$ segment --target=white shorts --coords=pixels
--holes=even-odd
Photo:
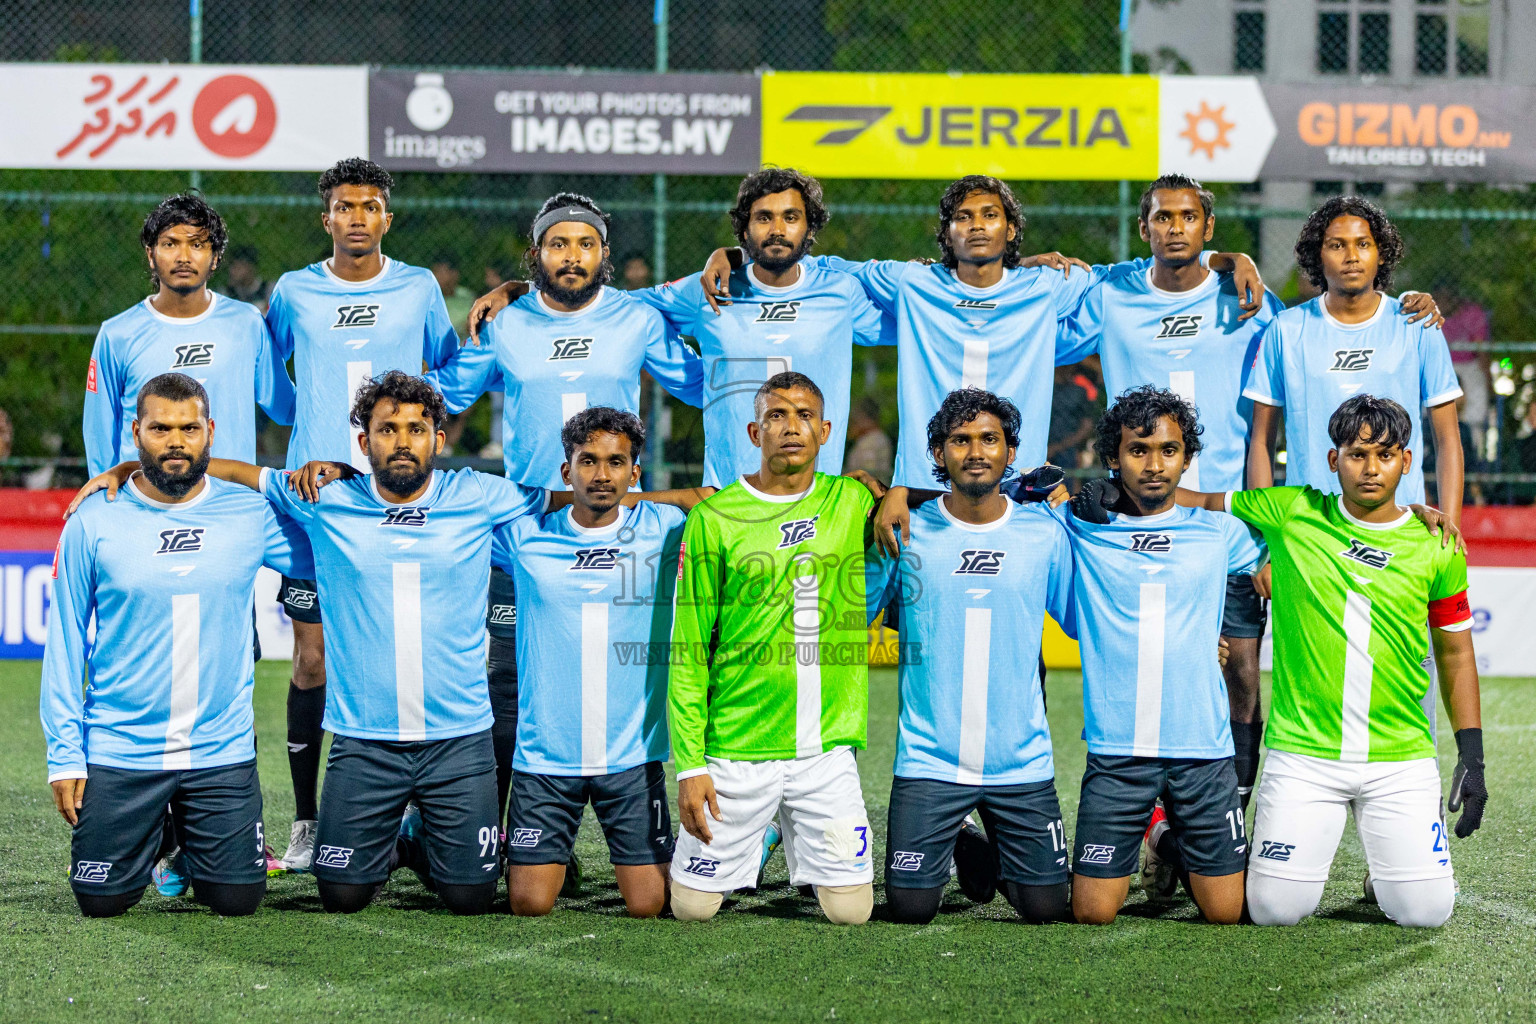
[[[1449,845],[1441,813],[1441,782],[1434,758],[1392,762],[1350,763],[1270,749],[1259,787],[1249,872],[1308,883],[1326,881],[1344,827],[1347,809],[1352,809],[1372,878],[1385,881],[1414,881],[1452,876]]]
[[[824,886],[856,885],[873,882],[872,842],[854,753],[850,747],[838,747],[812,757],[755,762],[708,758],[706,763],[717,793],[722,820],[715,821],[706,806],[704,813],[714,840],[707,846],[682,829],[671,861],[672,881],[704,892],[728,892],[756,884],[764,833],[775,816],[779,816],[791,883]]]

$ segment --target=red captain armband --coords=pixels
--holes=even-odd
[[[681,582],[684,577],[684,569],[686,554],[686,543],[680,543],[679,550],[678,563],[677,582]]]
[[[98,372],[96,359],[92,358],[89,362],[86,386],[87,393],[98,393],[98,387],[97,382]]]
[[[1445,628],[1466,622],[1472,618],[1472,614],[1466,591],[1464,590],[1453,595],[1430,601],[1428,608],[1428,619],[1430,627]]]

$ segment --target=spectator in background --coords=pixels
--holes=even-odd
[[[1068,469],[1083,468],[1086,443],[1094,437],[1101,389],[1093,378],[1092,369],[1086,363],[1055,367],[1055,380],[1047,449],[1047,461]]]
[[[1459,421],[1470,429],[1471,446],[1466,448],[1469,464],[1482,461],[1490,407],[1491,381],[1491,360],[1488,352],[1457,351],[1457,342],[1488,342],[1491,338],[1490,321],[1487,311],[1452,285],[1442,289],[1436,289],[1437,298],[1444,302],[1446,315],[1442,331],[1451,348],[1452,365],[1465,397],[1465,403],[1458,402]]]
[[[848,434],[849,441],[843,464],[844,474],[857,470],[864,470],[888,487],[892,478],[894,462],[894,451],[892,439],[882,428],[879,418],[879,405],[872,396],[865,394],[854,403],[850,411]]]
[[[625,290],[637,290],[649,287],[655,283],[652,279],[652,268],[644,256],[638,253],[632,253],[624,259],[622,270],[622,280],[620,287]]]
[[[1536,400],[1528,404],[1516,434],[1514,446],[1518,471],[1526,473],[1536,473]]]
[[[453,264],[452,257],[445,254],[435,259],[431,266],[431,271],[443,294],[450,320],[461,339],[468,336],[468,315],[476,294],[462,284],[459,271]]]
[[[251,245],[241,245],[233,248],[225,268],[226,273],[223,285],[215,290],[231,298],[254,305],[264,315],[269,306],[273,285],[261,276],[258,267],[258,251]]]

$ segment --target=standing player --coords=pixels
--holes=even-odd
[[[760,387],[750,437],[761,449],[761,466],[694,508],[685,527],[675,607],[668,702],[682,826],[671,870],[673,914],[685,921],[707,920],[716,914],[726,893],[755,884],[765,832],[778,814],[792,883],[813,885],[825,914],[836,924],[866,922],[873,905],[871,842],[853,749],[865,747],[868,705],[867,639],[864,594],[866,532],[873,499],[861,483],[816,472],[818,450],[830,435],[820,390],[807,376],[793,372],[774,375]]]
[[[251,915],[265,893],[266,863],[253,725],[253,586],[262,563],[282,572],[312,573],[308,543],[299,531],[248,490],[205,477],[215,433],[206,390],[183,373],[154,376],[139,389],[131,430],[141,467],[115,506],[102,499],[86,501],[65,525],[59,547],[41,686],[41,716],[47,742],[49,779],[60,814],[73,826],[71,884],[82,912],[90,918],[120,915],[140,901],[161,843],[166,806],[173,808],[182,860],[197,899],[223,915]]]
[[[547,915],[561,890],[584,806],[590,801],[607,838],[620,892],[631,916],[654,917],[665,908],[667,871],[674,846],[663,765],[669,755],[666,721],[667,657],[677,556],[686,512],[644,501],[626,509],[619,502],[638,483],[645,428],[632,412],[591,406],[569,419],[561,433],[566,454],[562,475],[574,502],[569,508],[521,520],[497,534],[498,560],[513,566],[521,610],[517,739],[507,824],[508,888],[513,914]]]
[[[768,168],[743,178],[730,216],[733,229],[751,262],[729,275],[729,297],[716,297],[697,276],[627,294],[660,310],[672,330],[697,340],[702,358],[705,447],[704,486],[718,488],[757,468],[760,456],[747,437],[746,426],[755,420],[754,404],[757,387],[776,373],[814,366],[828,396],[827,418],[834,424],[829,442],[821,450],[818,470],[840,474],[846,437],[852,373],[852,346],[890,343],[882,334],[882,317],[858,284],[844,275],[820,269],[804,259],[829,218],[819,181],[792,169]],[[527,286],[521,282],[509,282],[480,299],[470,319],[474,331],[482,314],[488,322]]]
[[[321,221],[333,242],[332,257],[279,278],[266,318],[281,359],[293,358],[299,398],[287,460],[289,469],[349,452],[352,466],[366,473],[370,467],[349,425],[353,396],[363,382],[392,369],[414,374],[443,365],[459,347],[439,286],[428,270],[403,264],[381,254],[382,240],[392,224],[390,174],[369,160],[353,158],[339,162],[320,176],[318,187],[324,206]],[[312,859],[327,674],[319,597],[313,580],[284,578],[281,597],[294,629],[293,673],[287,704],[287,740],[296,811],[289,845],[281,863],[290,871],[308,871]]]
[[[701,403],[702,369],[698,355],[669,332],[659,313],[609,285],[613,275],[608,237],[610,218],[588,197],[563,191],[544,201],[529,231],[534,243],[524,257],[535,286],[486,329],[484,343],[464,346],[428,379],[442,391],[451,413],[466,409],[487,390],[503,390],[503,451],[507,478],[525,486],[563,490],[561,426],[592,404],[638,412],[642,368],[680,399],[696,406]],[[515,587],[510,574],[493,566],[488,599],[489,681],[495,728],[499,806],[505,810],[518,725],[518,673]],[[573,859],[572,888],[577,877]]]
[[[1248,485],[1259,489],[1271,485],[1274,423],[1284,410],[1287,454],[1287,483],[1329,492],[1338,485],[1329,465],[1329,422],[1341,401],[1365,392],[1390,399],[1412,411],[1413,433],[1403,441],[1406,450],[1419,450],[1418,410],[1428,408],[1435,445],[1438,502],[1453,524],[1459,525],[1463,494],[1464,460],[1454,400],[1462,395],[1442,332],[1435,326],[1412,327],[1399,313],[1400,301],[1384,294],[1405,247],[1396,228],[1376,205],[1354,195],[1330,198],[1307,219],[1295,248],[1297,263],[1322,294],[1277,316],[1266,331],[1244,395],[1255,402]],[[1422,467],[1412,460],[1406,465],[1399,499],[1408,505],[1425,501]]]
[[[919,507],[911,517],[911,541],[898,558],[875,558],[868,563],[872,613],[893,603],[901,636],[900,719],[887,834],[886,893],[891,915],[897,922],[928,923],[938,912],[962,821],[978,807],[999,863],[997,877],[1008,901],[1028,922],[1039,923],[1069,918],[1067,847],[1055,786],[1051,741],[1042,693],[1032,673],[1019,670],[1038,661],[1045,612],[1069,628],[1073,561],[1068,533],[1050,514],[1005,498],[998,487],[1014,459],[1020,416],[1013,404],[976,388],[951,392],[928,427],[935,477],[951,491]]]
[[[260,313],[252,306],[220,296],[208,289],[208,281],[219,265],[227,242],[227,231],[220,215],[195,192],[166,197],[146,218],[140,236],[156,293],[103,323],[94,345],[88,370],[83,422],[87,463],[92,476],[134,456],[135,446],[131,430],[139,392],[147,381],[168,371],[191,374],[210,394],[210,418],[219,424],[219,455],[253,462],[256,456],[256,407],[258,403],[276,423],[293,423],[295,391]]]
[[[1121,394],[1100,420],[1094,449],[1120,490],[1110,512],[1081,498],[1073,506],[1084,518],[1061,511],[1075,554],[1074,613],[1082,646],[1085,734],[1089,755],[1078,809],[1072,907],[1079,922],[1101,924],[1113,921],[1124,902],[1154,806],[1161,798],[1171,829],[1146,838],[1161,858],[1188,872],[1186,884],[1206,920],[1229,925],[1241,919],[1247,839],[1234,766],[1229,703],[1217,653],[1229,574],[1253,572],[1263,551],[1244,526],[1230,516],[1175,505],[1175,491],[1186,468],[1202,450],[1201,431],[1192,405],[1171,391],[1146,385]]]
[[[1330,418],[1328,464],[1337,474],[1339,494],[1292,486],[1221,494],[1182,495],[1180,500],[1225,509],[1264,533],[1274,565],[1275,656],[1271,720],[1265,739],[1269,753],[1259,793],[1248,893],[1249,912],[1256,924],[1293,924],[1316,911],[1349,810],[1354,813],[1378,902],[1389,918],[1404,926],[1437,927],[1449,918],[1456,898],[1433,739],[1419,700],[1425,686],[1426,619],[1441,689],[1460,753],[1448,805],[1453,812],[1466,804],[1455,833],[1465,839],[1480,826],[1486,803],[1479,693],[1463,554],[1439,540],[1398,503],[1399,484],[1411,470],[1413,421],[1400,403],[1359,394],[1345,401]]]

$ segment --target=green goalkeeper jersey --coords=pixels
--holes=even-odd
[[[705,766],[705,756],[754,761],[812,756],[841,745],[865,747],[868,704],[867,633],[865,606],[865,530],[874,498],[862,484],[847,478],[817,473],[809,491],[795,496],[765,495],[739,479],[694,508],[685,525],[676,592],[668,699],[673,759],[679,772]]]
[[[1303,487],[1278,487],[1229,493],[1229,512],[1262,532],[1273,562],[1273,705],[1264,740],[1268,748],[1347,762],[1394,761],[1435,756],[1430,726],[1420,702],[1427,689],[1428,628],[1462,629],[1471,627],[1465,558],[1407,511],[1391,524],[1365,523],[1348,514],[1339,496]]]

